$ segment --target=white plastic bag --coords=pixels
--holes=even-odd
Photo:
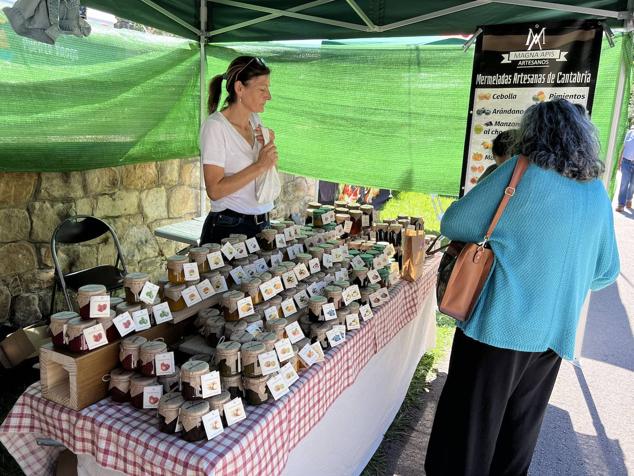
[[[266,172],[255,179],[256,197],[258,203],[273,203],[274,201],[279,195],[281,191],[281,184],[278,172],[276,167],[272,167]],[[261,126],[261,130],[265,146],[270,140],[270,136],[268,128]]]

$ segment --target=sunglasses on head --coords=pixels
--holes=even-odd
[[[254,62],[261,67],[266,67],[266,65],[263,59],[259,57],[252,57],[236,74],[236,80],[238,80],[238,78],[242,71],[243,71],[253,62]]]

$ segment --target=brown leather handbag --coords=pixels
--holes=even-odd
[[[481,243],[466,243],[454,241],[445,246],[432,251],[436,240],[430,245],[427,251],[428,256],[444,249],[444,254],[438,269],[437,292],[438,309],[443,313],[461,321],[468,320],[477,302],[489,274],[494,261],[494,254],[488,243],[490,238],[510,199],[515,193],[516,188],[529,164],[526,156],[520,156],[517,162],[512,176],[484,238]]]

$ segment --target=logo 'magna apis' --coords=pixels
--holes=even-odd
[[[538,46],[541,51],[542,47],[542,42],[545,46],[546,42],[546,37],[545,33],[546,27],[543,27],[538,33],[534,33],[533,28],[530,28],[528,33],[525,45],[528,46],[527,50],[530,51],[534,46]],[[539,28],[539,25],[535,25],[536,32]]]

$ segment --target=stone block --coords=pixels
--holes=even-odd
[[[31,215],[32,224],[31,231],[31,241],[40,242],[50,242],[53,233],[55,229],[62,221],[70,216],[75,214],[75,206],[73,202],[61,202],[40,201],[29,204],[29,211]]]
[[[120,237],[121,244],[126,262],[133,263],[137,263],[145,259],[156,257],[159,253],[159,249],[154,236],[148,228],[144,225],[137,225],[131,227],[127,232]]]
[[[14,173],[0,172],[0,206],[5,206],[18,207],[26,205],[32,198],[37,183],[38,173]]]
[[[159,179],[160,183],[164,185],[171,186],[178,184],[179,180],[180,170],[180,166],[181,160],[177,159],[175,160],[168,160],[162,161],[158,163],[159,175]]]
[[[54,269],[40,269],[25,273],[24,273],[19,276],[22,288],[24,292],[33,292],[51,288],[54,284],[55,278]]]
[[[94,207],[95,203],[92,198],[83,198],[75,201],[75,208],[77,215],[87,215],[92,216],[94,212]]]
[[[168,210],[170,218],[181,218],[188,214],[197,213],[198,207],[198,203],[199,191],[190,187],[184,186],[176,186],[169,192],[168,201]]]
[[[87,195],[94,195],[116,192],[120,184],[119,171],[115,168],[101,168],[86,171],[84,172],[85,188]]]
[[[179,243],[172,240],[156,237],[156,239],[161,255],[166,257],[174,255],[179,250],[187,246],[183,243]],[[166,219],[153,222],[149,225],[150,230],[154,233],[156,229],[161,227],[181,221],[181,219]]]
[[[167,218],[168,214],[167,209],[167,195],[165,189],[161,187],[151,189],[141,192],[141,206],[146,223],[161,219]]]
[[[39,296],[35,293],[25,293],[14,298],[13,311],[13,322],[20,327],[24,327],[37,322],[42,319],[42,314],[39,305]]]
[[[51,312],[51,300],[53,288],[46,289],[42,289],[34,293],[38,296],[38,305],[41,315],[46,317],[50,316]]]
[[[28,242],[21,241],[0,246],[0,275],[10,275],[22,273],[33,270],[37,268],[37,258],[34,246]]]
[[[158,173],[157,164],[154,162],[147,162],[123,167],[121,173],[123,186],[126,188],[136,190],[152,188],[157,186],[158,182]]]
[[[37,198],[48,200],[53,199],[80,198],[85,195],[83,187],[82,172],[66,172],[64,173],[41,173],[41,179],[40,190]]]
[[[198,189],[200,186],[200,163],[198,159],[183,161],[181,170],[180,179],[182,184]]]
[[[8,288],[0,283],[0,323],[6,322],[10,318],[11,298],[11,294]]]
[[[162,258],[158,257],[154,257],[152,258],[146,259],[139,262],[138,267],[139,271],[148,273],[152,282],[157,283],[160,277],[166,275],[165,265],[166,261]]]
[[[9,291],[12,296],[17,296],[23,292],[19,278],[19,274],[9,274],[11,275],[0,276],[0,284],[6,287]]]
[[[0,242],[6,242],[24,240],[28,240],[31,225],[29,216],[26,210],[9,208],[10,209],[0,209]]]
[[[97,198],[94,215],[101,218],[104,217],[117,217],[122,215],[139,214],[139,191],[125,191],[121,190],[109,195],[99,195]]]

